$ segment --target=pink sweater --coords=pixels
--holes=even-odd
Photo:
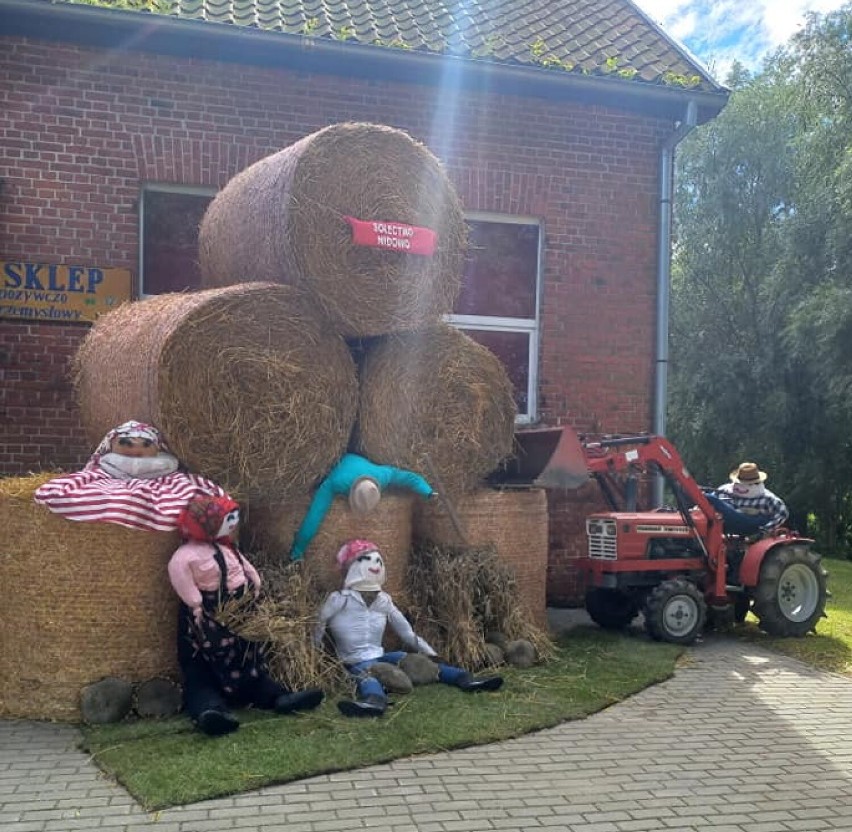
[[[175,551],[168,565],[168,574],[173,587],[180,598],[190,609],[200,607],[202,603],[201,591],[218,591],[220,584],[220,570],[215,560],[215,547],[210,543],[198,541],[191,541],[184,544]],[[256,588],[260,588],[261,580],[256,568],[243,556],[241,563],[233,546],[220,543],[219,547],[223,553],[227,575],[227,589],[232,592],[250,581]]]

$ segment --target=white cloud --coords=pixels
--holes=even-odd
[[[684,45],[703,62],[712,68],[717,77],[723,78],[733,61],[738,60],[751,70],[757,70],[766,55],[787,41],[804,23],[808,10],[823,13],[839,8],[844,0],[722,0],[633,0],[636,4],[669,34]]]

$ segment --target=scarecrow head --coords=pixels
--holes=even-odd
[[[215,497],[204,495],[199,495],[190,499],[178,518],[178,528],[183,537],[187,539],[207,542],[222,541],[228,542],[235,538],[239,522],[239,504],[229,497]]]
[[[386,572],[383,559],[376,545],[370,541],[361,539],[354,539],[346,542],[339,550],[336,557],[338,565],[345,576],[344,581],[344,588],[365,591],[377,591],[381,589],[386,579]]]
[[[759,469],[758,465],[753,462],[742,462],[737,469],[731,472],[729,476],[732,483],[732,492],[736,495],[743,497],[759,497],[765,493],[764,482],[767,478],[767,474]]]

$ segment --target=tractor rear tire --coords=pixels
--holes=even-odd
[[[821,556],[802,544],[778,547],[767,554],[761,566],[759,580],[754,592],[752,611],[757,618],[760,629],[773,636],[788,637],[803,637],[814,628],[824,613],[827,596],[826,580],[828,574],[821,564]]]
[[[702,593],[693,583],[684,578],[676,578],[662,583],[652,590],[647,597],[644,611],[646,631],[655,640],[685,645],[692,644],[703,630],[707,612],[706,603]]]
[[[592,588],[587,591],[585,599],[585,607],[591,619],[602,628],[606,630],[625,630],[638,614],[639,610],[636,601],[626,593],[614,589]]]

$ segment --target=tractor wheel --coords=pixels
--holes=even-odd
[[[683,577],[663,582],[648,594],[644,611],[646,628],[650,636],[656,640],[680,644],[692,644],[701,632],[706,618],[706,603],[700,590],[692,583]]]
[[[752,611],[759,620],[759,627],[770,635],[785,637],[802,637],[815,628],[818,621],[823,616],[827,597],[826,581],[827,573],[821,565],[821,557],[807,547],[800,546],[782,546],[768,553],[761,566],[759,581],[755,589]]]
[[[605,630],[623,630],[631,623],[638,613],[638,606],[632,597],[618,590],[598,588],[592,588],[587,591],[585,601],[586,610],[593,621]]]

